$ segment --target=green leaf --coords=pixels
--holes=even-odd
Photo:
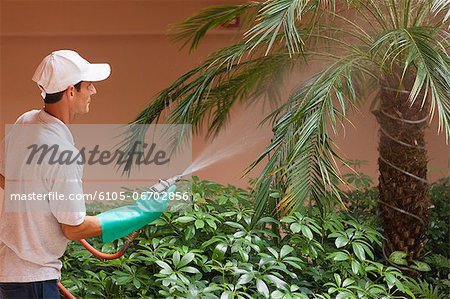
[[[216,224],[213,220],[207,219],[206,218],[206,223],[211,227],[216,230],[217,229],[217,225]]]
[[[125,285],[131,282],[132,280],[132,278],[128,276],[126,277],[118,277],[116,280],[117,284],[120,285]]]
[[[242,275],[239,279],[237,283],[239,285],[244,285],[250,282],[253,278],[254,277],[252,273],[249,273]]]
[[[175,251],[173,255],[173,263],[176,269],[177,267],[178,269],[178,267],[180,260],[180,253],[177,251]]]
[[[413,261],[413,263],[410,267],[413,269],[424,272],[431,271],[431,269],[429,265],[427,263],[419,261]]]
[[[314,239],[313,238],[313,234],[311,230],[307,226],[303,225],[301,228],[302,234],[310,240]]]
[[[238,239],[243,237],[247,235],[248,234],[244,231],[239,231],[233,234],[234,239],[235,238]]]
[[[263,280],[259,279],[257,279],[256,283],[257,291],[263,295],[264,295],[265,298],[268,298],[269,296],[269,290],[266,284]]]
[[[152,223],[152,225],[157,226],[163,226],[167,224],[167,222],[163,219],[159,218],[155,220]]]
[[[363,248],[360,243],[355,242],[353,244],[352,242],[352,247],[355,254],[361,261],[364,261],[366,259],[365,254],[365,252]]]
[[[280,258],[284,258],[286,256],[294,250],[294,248],[292,248],[292,247],[288,245],[284,245],[281,249],[280,254]]]
[[[214,249],[213,252],[212,258],[213,260],[222,261],[225,254],[228,248],[227,244],[223,243],[218,243]]]
[[[187,254],[183,256],[179,264],[178,263],[178,268],[179,268],[183,267],[191,262],[195,257],[194,253],[190,252],[187,253]]]
[[[356,275],[358,274],[359,270],[359,266],[360,266],[359,262],[354,260],[354,261],[351,262],[352,272]]]
[[[265,275],[269,280],[275,284],[277,288],[280,288],[287,289],[287,283],[279,278],[273,275],[269,274],[270,275]]]
[[[264,225],[270,223],[278,224],[279,222],[275,219],[271,217],[264,217],[260,219],[256,222],[256,225]]]
[[[338,261],[344,261],[349,259],[349,258],[348,254],[347,254],[343,252],[339,252],[335,254],[333,260]]]
[[[335,244],[337,248],[340,248],[348,244],[349,240],[350,239],[341,236],[337,238],[336,237]]]
[[[272,192],[274,193],[270,193],[269,196],[276,199],[279,198],[281,198],[281,196],[279,192]]]
[[[280,258],[279,257],[279,253],[274,249],[270,247],[266,249],[271,252],[271,253],[275,258],[276,259]]]
[[[195,218],[191,216],[183,216],[178,218],[173,222],[183,223],[187,223],[191,222],[195,220]]]
[[[342,288],[343,286],[344,288],[354,283],[355,282],[354,280],[350,278],[346,278],[343,282],[342,284]]]
[[[117,250],[114,245],[114,243],[107,243],[103,245],[101,251],[105,253],[109,253],[116,252]]]
[[[189,266],[186,267],[184,267],[180,269],[180,271],[194,274],[199,273],[201,272],[197,269],[193,267]]]
[[[394,286],[396,284],[397,280],[397,278],[393,275],[390,273],[386,273],[384,278],[386,282],[387,282],[390,287]]]
[[[245,231],[245,228],[240,224],[236,222],[227,221],[223,223],[229,226],[240,230]]]
[[[241,256],[243,262],[248,262],[249,258],[249,254],[242,248],[238,248],[239,255]]]
[[[195,227],[198,229],[200,229],[204,227],[205,223],[203,220],[197,219],[195,222]]]
[[[195,227],[193,226],[188,226],[185,231],[185,239],[188,240],[192,239],[195,235],[196,231],[195,232]]]
[[[301,270],[303,269],[301,265],[303,263],[299,263],[295,261],[291,260],[284,260],[285,263],[290,265],[295,268]]]
[[[275,299],[282,299],[284,296],[284,294],[278,290],[274,290],[276,291],[272,292],[270,298]],[[289,296],[288,298],[290,299]]]
[[[234,293],[230,291],[226,291],[222,293],[220,299],[232,299],[234,298],[233,294]]]
[[[291,231],[294,233],[299,233],[302,229],[302,225],[298,223],[292,223],[290,226]]]
[[[399,265],[408,265],[408,263],[406,259],[407,255],[407,253],[402,251],[395,251],[390,254],[389,259],[392,262]]]
[[[172,271],[172,267],[171,269],[170,265],[163,261],[155,261],[157,265],[164,269]]]
[[[347,291],[343,291],[339,293],[338,293],[335,298],[336,299],[351,299],[355,298],[351,292]]]
[[[210,293],[217,291],[223,290],[222,289],[222,288],[218,286],[212,285],[209,286],[203,289],[203,291],[205,294]]]
[[[141,285],[140,281],[137,279],[133,279],[133,283],[136,288],[139,289]]]
[[[183,274],[179,272],[176,275],[184,284],[189,285],[190,283],[189,279]]]
[[[296,222],[296,219],[294,217],[290,216],[286,216],[280,219],[282,220],[279,221],[286,223],[291,223]]]
[[[337,285],[339,288],[342,284],[342,281],[340,275],[336,273],[334,273],[334,277]]]

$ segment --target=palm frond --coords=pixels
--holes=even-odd
[[[447,142],[450,137],[450,60],[448,52],[450,45],[449,34],[445,31],[441,29],[432,27],[414,27],[409,29],[394,30],[383,35],[379,39],[375,41],[373,48],[374,56],[382,56],[380,67],[384,67],[387,62],[390,66],[395,64],[404,66],[404,72],[408,71],[412,69],[416,72],[415,79],[410,95],[411,106],[416,100],[420,100],[424,103],[429,93],[431,98],[430,120],[437,110],[439,123],[438,132],[445,131]]]
[[[180,23],[173,26],[172,28],[174,41],[184,41],[182,48],[189,44],[190,44],[190,51],[195,50],[201,40],[209,30],[216,28],[231,21],[237,17],[246,14],[250,14],[251,10],[255,10],[262,4],[258,2],[250,2],[242,4],[215,6],[207,8]]]
[[[385,12],[384,5],[385,1],[375,0],[369,0],[367,1],[354,1],[353,5],[357,10],[360,13],[365,16],[365,19],[369,20],[373,19],[378,25],[382,30],[388,30],[390,24]],[[373,23],[369,21],[369,24]]]
[[[421,26],[431,21],[435,21],[434,18],[430,18],[430,13],[432,8],[429,0],[424,0],[422,1],[417,1],[415,8],[414,14],[410,17],[411,23],[407,26],[405,27],[410,27]]]
[[[266,157],[270,157],[255,185],[256,199],[255,219],[259,219],[262,214],[275,212],[266,210],[270,201],[269,196],[270,186],[287,186],[283,197],[277,207],[285,213],[291,213],[303,206],[308,201],[314,202],[319,208],[323,208],[331,197],[341,202],[341,192],[338,187],[340,177],[335,160],[340,160],[345,163],[334,150],[333,143],[329,135],[328,128],[336,129],[337,124],[346,120],[348,108],[359,104],[356,94],[352,73],[356,69],[360,69],[361,58],[356,56],[348,56],[340,60],[302,85],[298,92],[292,95],[286,104],[272,114],[279,116],[273,129],[274,135],[272,142],[253,164],[248,169],[252,169]]]
[[[270,1],[265,1],[259,10],[256,20],[256,24],[244,34],[248,42],[253,41],[255,47],[262,43],[267,44],[265,54],[266,56],[274,46],[276,41],[284,40],[288,51],[291,55],[301,53],[303,50],[307,33],[315,29],[318,23],[316,16],[320,10],[335,10],[335,0],[272,0]],[[300,23],[304,18],[309,20],[300,25]],[[269,43],[264,42],[269,36]],[[303,28],[305,33],[301,32],[299,28]]]
[[[186,73],[167,88],[160,92],[153,102],[152,101],[132,123],[151,123],[158,119],[164,109],[175,104],[168,118],[171,123],[186,123],[198,125],[204,120],[205,113],[210,112],[212,108],[217,108],[217,115],[223,115],[221,107],[226,107],[225,102],[245,101],[250,100],[254,97],[260,95],[262,90],[267,90],[268,86],[277,85],[270,83],[277,82],[276,78],[281,78],[282,71],[290,66],[295,61],[286,54],[282,53],[268,57],[258,57],[244,61],[240,61],[242,54],[249,50],[250,45],[246,43],[240,43],[224,49],[218,52],[199,66]],[[216,121],[221,117],[216,117]]]
[[[282,87],[283,75],[294,63],[288,54],[279,54],[268,57],[260,57],[246,62],[234,67],[232,72],[228,74],[225,80],[218,79],[203,96],[201,100],[193,101],[189,96],[179,102],[178,106],[173,109],[170,115],[169,122],[174,123],[179,123],[183,121],[187,123],[191,123],[195,128],[199,128],[207,119],[208,129],[207,131],[210,136],[217,134],[226,122],[230,113],[232,107],[237,103],[249,103],[254,99],[263,97],[269,93],[271,94],[264,99],[275,104],[281,99],[272,97],[280,92],[277,90]]]
[[[434,0],[433,3],[432,8],[432,12],[436,14],[435,15],[443,14],[443,22],[447,22],[450,18],[450,0]]]
[[[423,89],[430,94],[433,106],[432,113],[436,110],[439,116],[439,130],[444,129],[448,140],[450,133],[450,100],[449,33],[441,29],[443,22],[449,21],[449,0],[341,0],[338,4],[347,4],[347,8],[336,10],[336,0],[270,0],[208,8],[175,27],[175,38],[194,50],[208,31],[238,16],[249,16],[249,26],[242,41],[217,52],[197,67],[186,73],[158,95],[132,123],[148,123],[157,122],[165,110],[169,110],[166,120],[172,123],[189,123],[197,133],[206,123],[209,135],[215,135],[227,121],[232,107],[239,103],[249,103],[265,93],[270,86],[276,87],[283,71],[311,56],[338,59],[332,66],[309,81],[283,105],[269,117],[275,121],[273,141],[251,167],[269,157],[268,162],[257,182],[257,216],[266,211],[269,203],[268,195],[272,187],[278,186],[286,193],[275,208],[283,208],[288,212],[295,210],[306,201],[315,201],[319,206],[321,198],[341,198],[336,182],[339,178],[335,162],[339,157],[335,152],[329,129],[336,131],[336,125],[346,119],[349,108],[355,106],[363,99],[361,86],[382,73],[389,73],[394,65],[401,65],[406,70],[413,67],[417,72],[410,99],[412,104],[419,98]],[[350,18],[347,14],[356,11],[368,22],[368,26]],[[186,132],[180,131],[179,135],[173,138],[174,144],[187,138]],[[319,48],[310,41],[319,39],[330,44],[322,43]],[[380,68],[375,70],[361,61],[370,61]],[[352,53],[341,59],[345,53]],[[347,37],[353,38],[350,43]]]
[[[425,26],[440,27],[445,23],[449,21],[450,11],[449,13],[450,3],[448,0],[403,0],[403,6],[401,10],[403,14],[402,17],[402,26],[396,27],[397,29],[402,28],[410,28],[418,26]]]
[[[238,102],[249,102],[258,97],[263,96],[267,91],[272,96],[278,94],[277,89],[281,87],[281,82],[284,72],[292,66],[294,62],[290,56],[282,53],[268,57],[258,57],[244,61],[240,60],[243,54],[252,46],[243,42],[224,49],[215,54],[201,65],[186,73],[179,78],[170,86],[159,93],[156,97],[137,117],[131,124],[150,124],[158,121],[165,109],[172,107],[166,119],[168,123],[177,124],[191,124],[195,132],[198,132],[206,120],[209,127],[207,131],[210,137],[216,135],[226,123],[232,107]],[[131,130],[122,146],[126,152],[133,151],[132,145],[142,141],[143,132]],[[171,138],[171,152],[175,152],[177,147],[190,140],[191,132],[184,130],[178,130],[178,135]],[[278,100],[267,96],[264,100],[273,101]],[[127,171],[132,167],[125,164]]]

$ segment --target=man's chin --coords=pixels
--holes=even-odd
[[[76,114],[80,115],[84,115],[88,113],[89,113],[90,109],[89,107],[86,107],[84,111],[80,111],[80,112]]]

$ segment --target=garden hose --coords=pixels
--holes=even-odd
[[[111,260],[119,258],[124,255],[124,254],[133,240],[142,232],[142,229],[132,233],[128,235],[126,240],[120,249],[120,250],[113,254],[108,254],[100,252],[91,245],[84,239],[78,240],[78,242],[82,245],[92,254],[96,257],[103,260]],[[70,299],[76,299],[62,284],[59,280],[57,284],[60,291],[65,298]]]
[[[57,284],[60,291],[63,296],[68,299],[76,299],[76,297],[71,294],[62,284],[59,280],[57,283]]]
[[[101,252],[97,250],[84,239],[79,240],[78,242],[82,245],[92,254],[96,257],[103,260],[111,260],[119,258],[123,255],[129,246],[132,241],[139,235],[142,230],[138,230],[128,235],[126,240],[122,246],[120,250],[113,254],[106,254]]]

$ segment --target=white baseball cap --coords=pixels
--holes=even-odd
[[[46,56],[37,68],[32,78],[33,81],[36,82],[41,91],[42,98],[45,98],[46,94],[52,94],[66,90],[69,86],[74,85],[81,81],[85,81],[92,82],[104,80],[109,77],[111,70],[110,65],[105,63],[100,63],[92,64],[80,56],[77,52],[70,50],[57,50]]]

